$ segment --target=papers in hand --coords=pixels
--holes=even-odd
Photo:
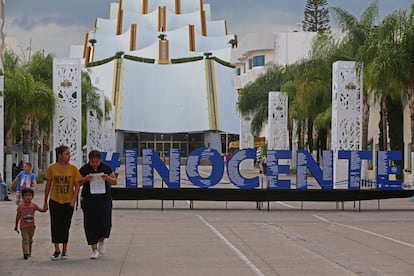
[[[93,176],[92,177],[92,179],[90,181],[90,190],[91,194],[103,194],[106,192],[105,185],[105,181],[102,177],[103,173],[94,173],[89,175]]]

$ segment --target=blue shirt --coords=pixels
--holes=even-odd
[[[36,176],[34,173],[30,172],[31,173],[27,173],[24,171],[22,171],[17,175],[18,181],[16,188],[16,191],[21,191],[21,188],[24,183],[26,183],[26,188],[32,187],[32,184],[33,180],[36,180]]]

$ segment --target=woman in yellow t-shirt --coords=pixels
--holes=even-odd
[[[50,209],[51,235],[52,243],[54,243],[55,251],[51,258],[52,260],[63,259],[67,259],[67,245],[69,237],[69,230],[76,200],[79,192],[79,181],[82,178],[76,166],[70,163],[70,149],[66,146],[60,146],[55,149],[57,162],[50,165],[47,170],[46,175],[47,182],[45,187],[44,208]],[[60,251],[59,244],[62,243],[62,251]],[[48,198],[49,200],[49,207],[48,204]]]

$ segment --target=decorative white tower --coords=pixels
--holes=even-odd
[[[289,149],[288,138],[288,97],[286,93],[280,92],[269,92],[268,111],[268,150],[285,150]]]
[[[352,150],[354,151],[361,150],[362,140],[362,107],[363,101],[362,97],[363,81],[362,65],[352,61],[338,61],[333,63],[332,90],[332,132],[331,147],[334,153],[334,189],[346,189],[348,186],[348,161],[344,160],[338,160],[338,150]]]
[[[56,112],[54,116],[53,141],[53,147],[55,148],[61,145],[69,146],[71,151],[71,163],[72,163],[78,166],[82,165],[81,126],[81,63],[80,59],[56,58],[53,61],[53,89],[57,99],[56,106]],[[54,156],[54,161],[56,157]]]
[[[240,125],[240,140],[239,148],[241,149],[254,148],[254,138],[251,132],[251,122],[252,120],[250,116],[241,116]],[[253,160],[247,160],[241,163],[241,168],[245,170],[250,170],[254,168],[254,164]]]

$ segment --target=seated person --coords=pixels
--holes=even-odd
[[[0,187],[3,191],[4,199],[6,201],[11,201],[8,197],[8,185],[4,182],[1,173],[0,175]]]

